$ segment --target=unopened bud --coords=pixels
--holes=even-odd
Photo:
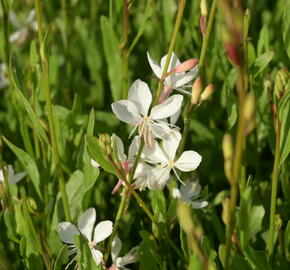
[[[100,133],[98,142],[104,154],[105,153],[106,155],[110,155],[111,153],[111,140],[109,135],[107,134],[101,134]]]
[[[187,60],[177,66],[172,70],[166,73],[162,78],[163,80],[169,76],[170,75],[174,73],[180,73],[185,72],[194,68],[198,63],[198,59],[193,58],[188,60]]]
[[[231,181],[232,175],[232,167],[233,153],[233,149],[232,138],[230,134],[225,134],[223,138],[222,147],[224,158],[224,168],[225,174],[229,182]]]
[[[247,134],[251,131],[252,131],[255,125],[255,98],[253,93],[251,91],[246,97],[244,105],[244,111],[245,129],[245,133]]]
[[[281,228],[283,224],[282,220],[279,214],[276,214],[275,217],[275,227],[277,231],[281,230]]]
[[[230,207],[230,200],[229,198],[225,198],[222,202],[222,208],[223,206],[222,213],[222,219],[225,225],[227,226],[229,225]]]
[[[181,202],[179,202],[177,206],[177,214],[180,224],[182,228],[187,234],[191,234],[194,230],[194,226],[191,215],[190,210],[190,208],[185,204]]]
[[[201,0],[200,5],[201,15],[206,17],[208,15],[207,0]]]
[[[202,81],[200,77],[197,77],[194,82],[192,87],[191,104],[192,105],[197,105],[199,102],[202,86]]]
[[[206,23],[206,17],[202,16],[200,16],[200,30],[202,34],[203,38],[205,36],[206,30],[207,21]]]
[[[200,99],[200,101],[204,101],[209,99],[212,95],[215,89],[213,85],[214,84],[209,84],[202,93]]]
[[[289,91],[289,84],[288,84],[290,77],[287,68],[280,69],[277,73],[275,81],[274,90],[274,94],[276,98],[280,100],[285,94],[288,89]]]

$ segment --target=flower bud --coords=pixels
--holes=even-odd
[[[201,0],[200,5],[201,15],[206,17],[208,15],[207,0]]]
[[[229,225],[230,205],[230,200],[229,198],[225,198],[222,202],[222,208],[223,206],[222,213],[222,219],[225,225],[227,226]]]
[[[214,84],[209,84],[202,93],[200,99],[201,102],[209,99],[212,95],[215,89],[213,85]]]
[[[277,73],[275,81],[274,89],[274,93],[275,97],[279,100],[284,96],[287,90],[289,90],[289,86],[288,82],[290,81],[289,78],[289,73],[287,69],[288,68],[284,68],[280,70]]]
[[[200,16],[200,30],[202,34],[203,38],[205,36],[206,30],[206,17],[202,16]]]
[[[162,78],[163,80],[169,76],[170,75],[174,73],[180,73],[185,72],[192,69],[193,68],[198,64],[198,59],[193,58],[185,61],[177,66],[172,70],[166,73]]]
[[[224,158],[224,168],[225,174],[229,182],[231,181],[232,175],[232,169],[233,151],[232,138],[230,134],[225,134],[223,138],[222,147]]]
[[[198,104],[199,103],[200,95],[202,87],[202,81],[200,77],[197,77],[194,82],[192,86],[191,104],[192,105],[194,106]]]
[[[104,154],[108,156],[111,154],[111,139],[109,135],[107,134],[101,134],[100,133],[98,142]]]
[[[253,129],[255,125],[255,98],[253,93],[251,91],[246,97],[244,105],[244,113],[245,127],[245,131],[246,135],[253,130]]]

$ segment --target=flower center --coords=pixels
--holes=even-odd
[[[169,160],[167,165],[168,165],[169,168],[173,168],[174,166],[174,161],[173,160]]]

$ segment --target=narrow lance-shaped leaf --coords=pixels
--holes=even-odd
[[[30,178],[31,179],[35,189],[40,198],[41,200],[42,198],[42,193],[40,187],[40,177],[38,169],[35,161],[31,156],[21,149],[13,144],[7,139],[4,136],[3,138],[5,142],[14,153],[20,161],[26,170]]]

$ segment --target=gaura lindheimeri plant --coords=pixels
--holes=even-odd
[[[112,264],[109,270],[129,270],[129,268],[125,267],[126,265],[134,263],[138,261],[139,259],[139,254],[138,256],[139,250],[139,246],[137,246],[131,249],[127,254],[122,257],[118,257],[122,247],[122,243],[120,239],[116,236],[115,237],[112,242],[111,255],[112,260]]]
[[[26,176],[26,172],[14,173],[14,170],[12,165],[8,165],[7,172],[8,181],[9,185],[15,184],[17,183],[21,180]],[[0,182],[4,182],[4,174],[2,169],[0,169]],[[6,169],[6,168],[7,167],[3,168]]]
[[[191,94],[191,92],[183,89],[184,86],[196,77],[198,71],[197,60],[195,59],[191,59],[191,64],[189,61],[185,61],[191,65],[192,69],[187,72],[183,71],[183,68],[179,69],[182,65],[177,56],[176,56],[173,51],[170,61],[168,69],[168,76],[164,80],[164,87],[159,100],[159,103],[163,103],[168,97],[171,93],[173,89],[174,89],[186,94]],[[166,61],[167,55],[163,56],[159,65],[153,60],[147,51],[147,57],[150,65],[154,73],[158,79],[162,79],[162,75]]]
[[[97,266],[102,262],[103,255],[99,248],[97,244],[105,240],[112,232],[113,228],[113,224],[110,220],[103,221],[99,223],[94,227],[96,219],[96,212],[94,208],[89,208],[79,217],[77,226],[69,222],[62,222],[58,224],[59,230],[59,236],[62,241],[67,244],[70,249],[69,254],[70,255],[77,253],[77,248],[74,243],[74,236],[82,234],[83,236],[88,242],[89,247],[94,260]],[[77,254],[73,259],[71,263],[76,259]],[[94,228],[94,233],[92,232]]]
[[[192,208],[197,209],[206,207],[208,205],[208,201],[200,200],[201,187],[198,182],[199,181],[187,181],[183,186],[182,184],[179,188],[175,187],[174,187],[172,191],[173,197],[178,199],[184,202],[192,207]]]
[[[168,140],[162,140],[162,148],[159,144],[155,139],[152,144],[152,148],[144,148],[145,161],[155,166],[153,168],[147,171],[147,183],[149,189],[162,189],[169,179],[171,170],[175,173],[176,177],[181,181],[177,173],[176,169],[185,172],[193,171],[198,167],[202,159],[202,158],[197,152],[193,151],[186,151],[182,153],[180,157],[176,159],[176,154],[181,138],[180,132],[175,132],[171,134]]]
[[[174,95],[168,98],[166,101],[159,105],[154,106],[149,113],[149,109],[152,101],[152,95],[147,84],[140,80],[136,80],[129,89],[128,100],[121,100],[112,104],[112,109],[118,119],[135,127],[131,133],[132,134],[137,127],[139,130],[139,136],[144,138],[144,140],[149,147],[151,147],[153,138],[167,139],[171,133],[170,124],[169,124],[162,120],[172,116],[177,112],[178,112],[182,104],[183,99],[183,95]]]

